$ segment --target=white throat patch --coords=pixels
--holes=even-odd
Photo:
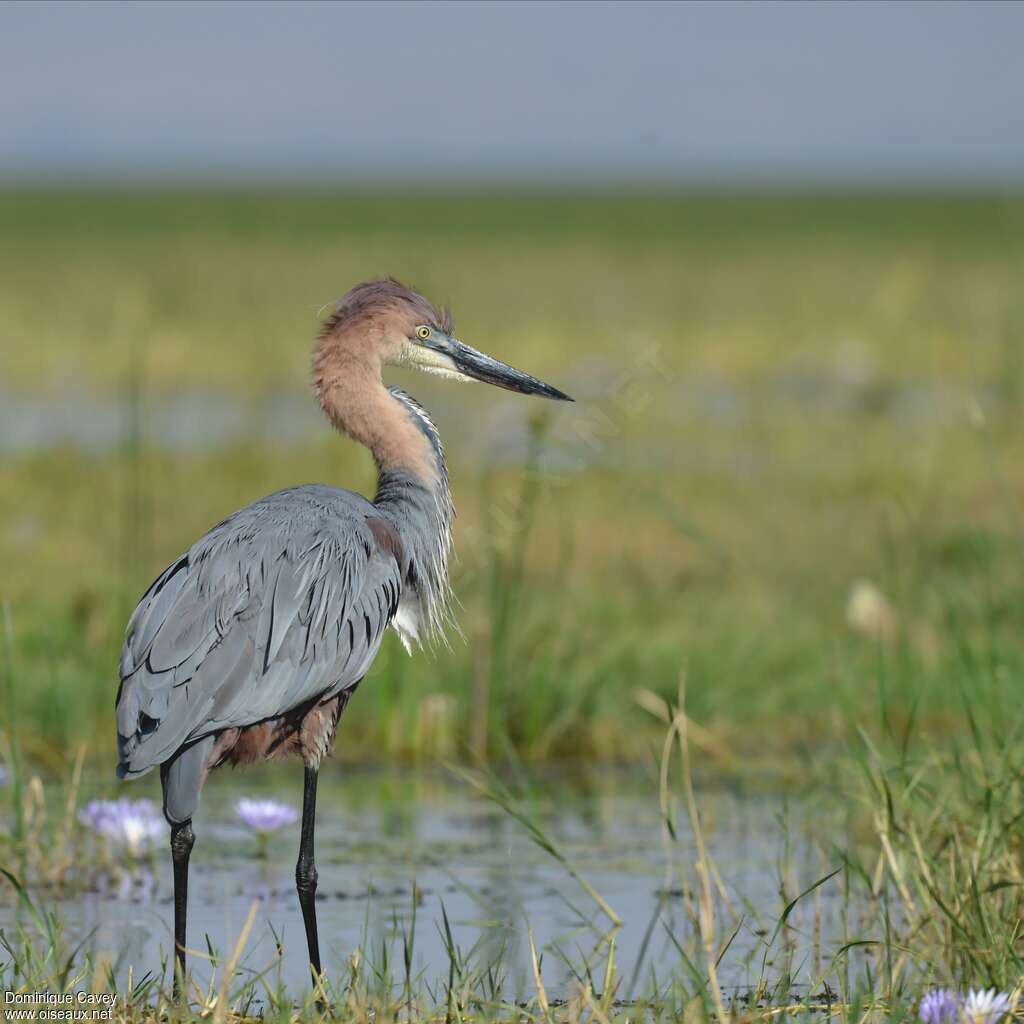
[[[402,345],[394,365],[415,368],[434,375],[461,382],[473,382],[474,379],[458,371],[452,359],[446,354],[433,349],[407,341]]]

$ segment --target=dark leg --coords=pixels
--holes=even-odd
[[[190,819],[180,824],[172,825],[170,841],[173,867],[174,899],[174,925],[176,964],[173,991],[177,999],[185,980],[186,960],[186,928],[188,873],[189,857],[195,841]]]
[[[314,847],[314,831],[318,768],[307,764],[305,768],[302,818],[299,854],[296,869],[296,884],[305,927],[309,959],[315,985],[319,982],[321,967],[315,907],[315,897],[318,877],[315,864]]]

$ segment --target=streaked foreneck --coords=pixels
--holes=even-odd
[[[445,628],[451,621],[451,594],[448,572],[448,564],[452,541],[452,522],[454,515],[443,452],[436,429],[426,413],[411,397],[395,389],[390,389],[394,400],[402,406],[430,445],[436,473],[431,481],[402,467],[381,467],[374,502],[397,528],[409,559],[412,590],[419,607],[416,619],[433,639],[443,639]]]
[[[378,469],[378,488],[374,503],[398,530],[409,565],[409,600],[415,601],[417,625],[432,638],[441,639],[450,620],[451,593],[448,578],[448,560],[452,542],[451,525],[454,514],[449,491],[447,470],[438,433],[425,410],[400,389],[383,387],[379,368],[328,336],[314,355],[314,387],[322,407],[335,428],[370,449]]]

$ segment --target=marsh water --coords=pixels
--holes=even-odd
[[[333,763],[322,777],[318,821],[318,913],[325,968],[336,978],[345,976],[352,952],[403,977],[406,942],[410,944],[412,973],[431,983],[448,978],[449,962],[445,915],[457,948],[475,964],[498,964],[504,998],[528,997],[534,990],[527,934],[532,929],[549,995],[566,995],[588,960],[597,978],[603,974],[609,921],[565,865],[536,843],[523,823],[461,781],[434,771],[382,776],[347,773]],[[702,788],[697,796],[712,862],[718,947],[734,935],[719,966],[720,982],[734,993],[751,988],[760,978],[798,990],[820,984],[821,973],[856,924],[837,878],[826,882],[798,903],[777,935],[775,928],[785,904],[838,866],[827,851],[842,823],[820,807],[758,787]],[[637,991],[680,974],[692,988],[701,952],[693,916],[700,891],[695,837],[682,804],[675,808],[675,838],[664,826],[655,777],[607,772],[586,778],[550,775],[532,779],[519,806],[623,920],[615,936],[616,966]],[[300,775],[269,769],[264,773],[219,773],[209,782],[197,822],[190,897],[189,945],[229,954],[255,901],[258,913],[241,961],[242,970],[282,979],[292,992],[308,988],[304,933],[294,889],[297,824],[273,836],[263,851],[234,815],[234,802],[240,795],[265,795],[299,804]],[[83,938],[96,955],[110,960],[121,983],[161,969],[171,947],[170,857],[161,849],[127,873],[97,879],[83,891],[66,893],[58,901],[71,938]],[[209,981],[214,966],[194,956],[191,964],[200,982]],[[0,927],[10,926],[15,909],[0,909]]]

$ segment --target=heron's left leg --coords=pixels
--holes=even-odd
[[[173,986],[174,997],[179,996],[185,983],[186,961],[186,928],[188,873],[189,858],[194,842],[191,819],[172,826],[170,842],[173,868],[174,900],[175,968]]]
[[[305,927],[310,965],[315,985],[319,982],[321,967],[315,907],[315,899],[318,875],[315,863],[314,844],[315,812],[318,775],[318,767],[308,763],[305,766],[302,820],[299,853],[296,869],[296,884]]]

